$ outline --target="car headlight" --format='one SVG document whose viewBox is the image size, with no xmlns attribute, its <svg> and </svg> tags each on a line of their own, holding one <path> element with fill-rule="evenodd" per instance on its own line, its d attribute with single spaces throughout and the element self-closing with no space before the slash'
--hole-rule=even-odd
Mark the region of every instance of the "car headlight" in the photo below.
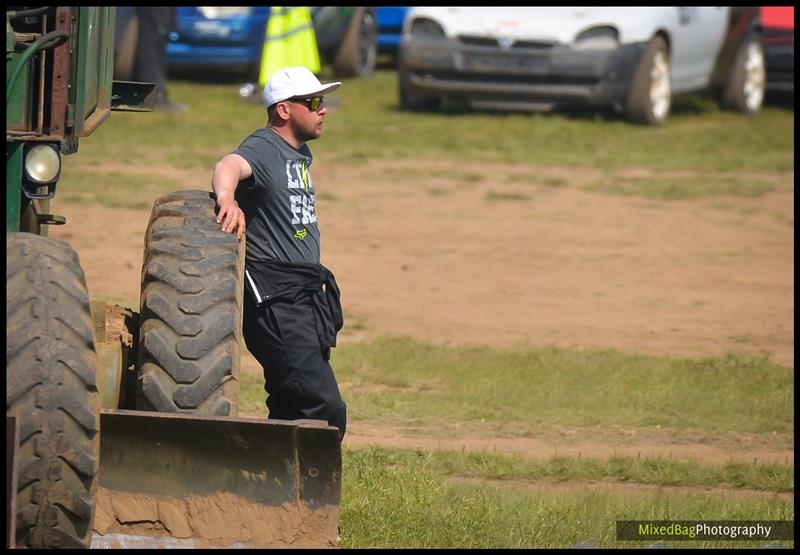
<svg viewBox="0 0 800 555">
<path fill-rule="evenodd" d="M 441 39 L 446 37 L 443 29 L 437 22 L 427 18 L 419 18 L 412 21 L 410 28 L 410 33 L 414 38 L 425 39 Z"/>
<path fill-rule="evenodd" d="M 198 11 L 206 18 L 213 19 L 229 17 L 246 17 L 251 15 L 253 7 L 216 6 L 212 7 L 197 7 Z"/>
<path fill-rule="evenodd" d="M 595 26 L 584 30 L 577 35 L 575 39 L 575 47 L 581 50 L 610 50 L 619 47 L 619 38 L 617 29 L 610 26 Z"/>
<path fill-rule="evenodd" d="M 61 164 L 61 157 L 59 152 L 52 144 L 38 144 L 27 150 L 25 157 L 24 166 L 26 177 L 31 181 L 38 184 L 48 184 L 57 180 L 60 174 Z"/>
</svg>

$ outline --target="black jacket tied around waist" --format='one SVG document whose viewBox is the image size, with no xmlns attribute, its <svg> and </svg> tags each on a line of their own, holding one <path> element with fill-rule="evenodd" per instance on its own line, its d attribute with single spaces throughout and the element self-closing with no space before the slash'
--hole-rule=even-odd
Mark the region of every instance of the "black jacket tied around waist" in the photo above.
<svg viewBox="0 0 800 555">
<path fill-rule="evenodd" d="M 295 303 L 310 296 L 315 317 L 315 326 L 322 348 L 326 350 L 336 346 L 336 335 L 343 326 L 343 315 L 340 299 L 340 292 L 332 272 L 320 264 L 301 262 L 268 261 L 264 262 L 247 262 L 245 280 L 258 305 L 279 301 Z"/>
</svg>

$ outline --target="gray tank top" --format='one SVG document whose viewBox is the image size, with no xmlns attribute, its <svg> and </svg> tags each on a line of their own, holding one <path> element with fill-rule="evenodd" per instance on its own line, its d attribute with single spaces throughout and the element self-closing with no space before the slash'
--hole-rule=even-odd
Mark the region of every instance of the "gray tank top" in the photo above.
<svg viewBox="0 0 800 555">
<path fill-rule="evenodd" d="M 251 177 L 240 182 L 237 187 L 235 197 L 246 218 L 246 258 L 249 263 L 272 260 L 288 262 L 299 262 L 320 263 L 320 239 L 315 206 L 315 193 L 310 172 L 312 157 L 311 151 L 305 143 L 300 149 L 295 149 L 270 128 L 262 128 L 249 135 L 234 152 L 244 158 L 251 166 L 253 173 Z"/>
</svg>

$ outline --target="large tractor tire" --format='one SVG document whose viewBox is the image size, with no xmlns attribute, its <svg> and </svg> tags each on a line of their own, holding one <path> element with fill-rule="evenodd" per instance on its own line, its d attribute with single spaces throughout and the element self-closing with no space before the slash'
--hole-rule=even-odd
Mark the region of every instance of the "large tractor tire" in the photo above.
<svg viewBox="0 0 800 555">
<path fill-rule="evenodd" d="M 377 26 L 375 14 L 372 8 L 366 7 L 357 7 L 348 29 L 336 54 L 333 65 L 336 75 L 340 77 L 366 77 L 374 73 L 377 51 Z"/>
<path fill-rule="evenodd" d="M 244 240 L 239 241 L 235 234 L 224 233 L 216 222 L 214 197 L 210 192 L 185 190 L 156 199 L 146 233 L 141 292 L 136 409 L 163 412 L 235 416 L 238 410 L 238 375 L 240 360 L 244 254 Z"/>
<path fill-rule="evenodd" d="M 670 59 L 668 45 L 662 36 L 655 36 L 646 46 L 633 77 L 626 105 L 626 112 L 628 119 L 634 122 L 649 125 L 662 125 L 670 112 L 671 102 Z"/>
<path fill-rule="evenodd" d="M 7 239 L 7 415 L 15 416 L 19 423 L 18 477 L 16 499 L 16 544 L 30 548 L 86 548 L 91 540 L 94 498 L 99 461 L 99 433 L 100 402 L 96 382 L 96 359 L 92 318 L 84 274 L 77 255 L 67 243 L 28 233 L 8 233 Z"/>
</svg>

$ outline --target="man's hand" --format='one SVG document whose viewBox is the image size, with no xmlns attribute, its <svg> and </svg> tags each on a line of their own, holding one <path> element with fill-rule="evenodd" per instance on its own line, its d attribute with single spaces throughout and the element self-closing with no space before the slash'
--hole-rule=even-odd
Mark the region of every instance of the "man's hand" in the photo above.
<svg viewBox="0 0 800 555">
<path fill-rule="evenodd" d="M 245 232 L 245 217 L 243 212 L 235 201 L 235 192 L 239 181 L 252 176 L 252 170 L 248 162 L 238 154 L 232 153 L 226 156 L 215 165 L 212 177 L 212 188 L 216 196 L 216 201 L 219 208 L 217 216 L 217 224 L 221 223 L 221 230 L 227 233 L 236 233 L 239 240 Z"/>
<path fill-rule="evenodd" d="M 217 215 L 217 223 L 221 223 L 221 230 L 227 233 L 237 232 L 237 239 L 240 239 L 245 232 L 245 217 L 243 212 L 233 200 L 218 200 L 219 211 Z"/>
</svg>

